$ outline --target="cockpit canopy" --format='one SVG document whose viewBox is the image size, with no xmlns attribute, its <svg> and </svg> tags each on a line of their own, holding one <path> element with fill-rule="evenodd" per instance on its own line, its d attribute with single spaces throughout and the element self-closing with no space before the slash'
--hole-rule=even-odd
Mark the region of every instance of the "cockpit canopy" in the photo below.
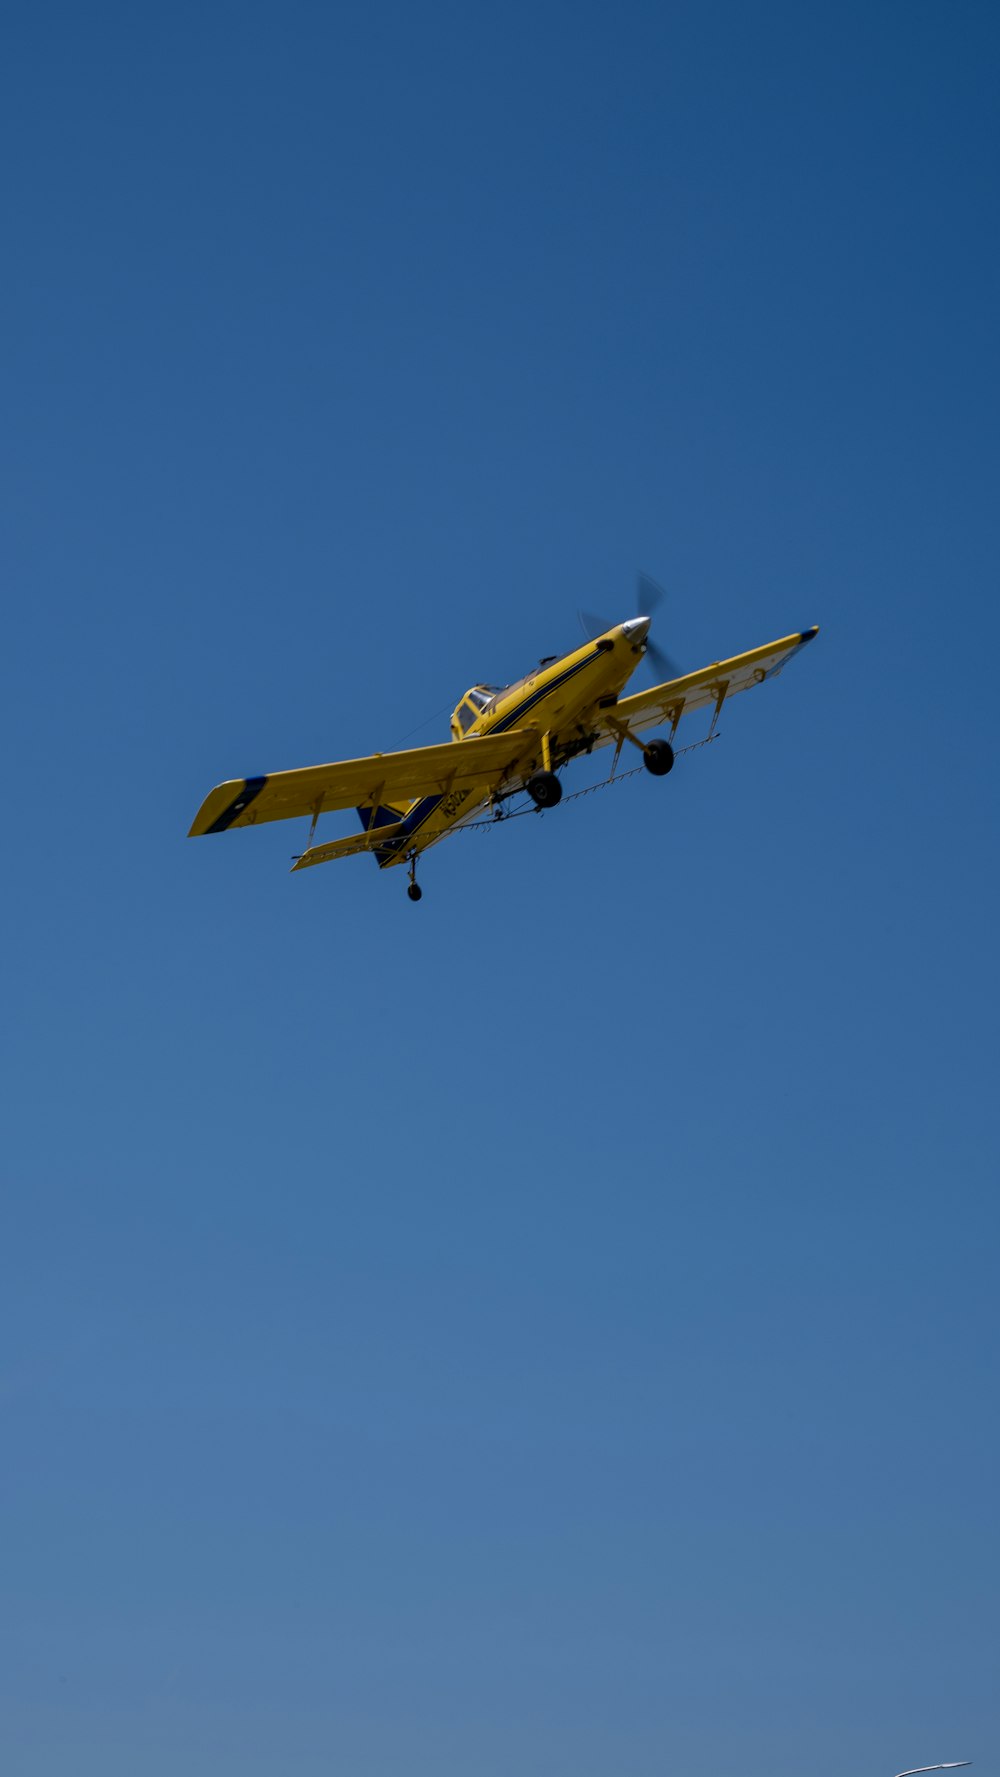
<svg viewBox="0 0 1000 1777">
<path fill-rule="evenodd" d="M 492 702 L 498 691 L 498 686 L 478 685 L 470 689 L 456 708 L 451 720 L 452 733 L 455 738 L 463 736 Z"/>
</svg>

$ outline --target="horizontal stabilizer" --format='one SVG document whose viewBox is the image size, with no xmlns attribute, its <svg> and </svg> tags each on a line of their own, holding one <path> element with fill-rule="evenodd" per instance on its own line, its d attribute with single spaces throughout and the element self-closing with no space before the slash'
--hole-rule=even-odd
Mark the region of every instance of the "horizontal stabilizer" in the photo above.
<svg viewBox="0 0 1000 1777">
<path fill-rule="evenodd" d="M 300 870 L 309 866 L 373 851 L 398 837 L 405 823 L 397 822 L 370 829 L 366 832 L 311 847 L 299 856 L 293 866 L 293 870 Z"/>
</svg>

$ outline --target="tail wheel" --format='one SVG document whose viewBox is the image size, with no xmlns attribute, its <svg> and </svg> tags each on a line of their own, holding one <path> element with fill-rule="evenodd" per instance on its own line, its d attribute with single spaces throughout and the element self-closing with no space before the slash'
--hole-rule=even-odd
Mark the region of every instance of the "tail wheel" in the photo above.
<svg viewBox="0 0 1000 1777">
<path fill-rule="evenodd" d="M 670 742 L 664 739 L 654 739 L 643 750 L 643 760 L 647 770 L 653 775 L 658 777 L 667 775 L 673 767 L 675 756 Z"/>
<path fill-rule="evenodd" d="M 407 890 L 408 897 L 414 902 L 419 901 L 422 897 L 422 888 L 414 881 L 408 885 Z"/>
<path fill-rule="evenodd" d="M 526 786 L 527 792 L 539 809 L 552 808 L 558 804 L 562 796 L 562 785 L 555 773 L 548 771 L 540 771 L 528 779 Z"/>
</svg>

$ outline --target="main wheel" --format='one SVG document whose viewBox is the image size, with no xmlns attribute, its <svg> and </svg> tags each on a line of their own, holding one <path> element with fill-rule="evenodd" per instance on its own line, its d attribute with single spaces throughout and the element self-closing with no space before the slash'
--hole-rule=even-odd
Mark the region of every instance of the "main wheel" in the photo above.
<svg viewBox="0 0 1000 1777">
<path fill-rule="evenodd" d="M 408 884 L 407 891 L 408 897 L 414 902 L 419 901 L 422 897 L 422 888 L 415 882 Z"/>
<path fill-rule="evenodd" d="M 669 741 L 662 739 L 654 739 L 643 750 L 643 761 L 648 771 L 654 776 L 663 776 L 669 773 L 674 764 L 674 751 Z"/>
<path fill-rule="evenodd" d="M 527 781 L 526 789 L 537 807 L 545 809 L 555 807 L 562 798 L 562 785 L 554 772 L 542 771 L 535 774 Z"/>
</svg>

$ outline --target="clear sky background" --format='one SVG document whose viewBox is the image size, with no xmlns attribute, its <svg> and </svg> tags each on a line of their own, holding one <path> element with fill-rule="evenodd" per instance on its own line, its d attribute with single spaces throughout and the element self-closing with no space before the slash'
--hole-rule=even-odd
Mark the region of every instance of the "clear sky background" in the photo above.
<svg viewBox="0 0 1000 1777">
<path fill-rule="evenodd" d="M 997 1770 L 998 1598 L 995 678 L 998 466 L 997 9 L 990 4 L 369 4 L 47 5 L 8 10 L 0 70 L 3 214 L 5 1173 L 2 1243 L 2 1760 L 11 1777 L 510 1777 L 877 1777 L 946 1757 Z M 578 644 L 577 606 L 628 617 L 640 566 L 670 589 L 655 635 L 689 668 L 818 621 L 822 636 L 778 681 L 724 711 L 721 740 L 675 769 L 430 853 L 419 908 L 366 858 L 289 878 L 300 825 L 186 841 L 201 796 L 220 779 L 441 738 L 460 692 Z"/>
</svg>

